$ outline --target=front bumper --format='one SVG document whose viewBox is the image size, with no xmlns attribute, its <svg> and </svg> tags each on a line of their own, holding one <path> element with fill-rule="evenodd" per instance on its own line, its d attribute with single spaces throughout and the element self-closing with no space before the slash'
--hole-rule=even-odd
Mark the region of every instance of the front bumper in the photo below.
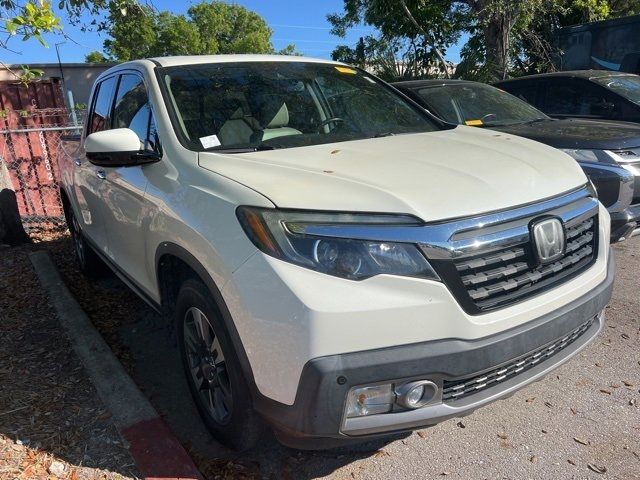
<svg viewBox="0 0 640 480">
<path fill-rule="evenodd" d="M 590 292 L 557 310 L 518 327 L 476 340 L 448 339 L 323 357 L 310 360 L 303 369 L 294 405 L 285 405 L 258 394 L 254 400 L 254 406 L 274 428 L 278 437 L 283 443 L 296 448 L 326 448 L 432 425 L 453 417 L 463 416 L 495 400 L 509 396 L 521 387 L 539 379 L 583 349 L 599 333 L 604 321 L 603 310 L 611 298 L 615 269 L 613 256 L 609 255 L 606 279 Z M 589 319 L 594 320 L 580 335 L 564 348 L 523 372 L 472 395 L 457 400 L 444 402 L 414 410 L 347 419 L 343 418 L 348 391 L 353 387 L 399 380 L 429 379 L 437 383 L 470 378 L 493 370 L 561 339 L 577 329 Z"/>
<path fill-rule="evenodd" d="M 640 233 L 640 204 L 636 204 L 630 206 L 621 212 L 611 213 L 611 243 L 615 243 L 627 239 Z"/>
</svg>

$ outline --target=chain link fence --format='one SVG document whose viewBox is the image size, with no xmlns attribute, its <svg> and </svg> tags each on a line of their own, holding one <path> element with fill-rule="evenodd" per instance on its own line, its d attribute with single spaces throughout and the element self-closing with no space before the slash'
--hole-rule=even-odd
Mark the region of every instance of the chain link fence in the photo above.
<svg viewBox="0 0 640 480">
<path fill-rule="evenodd" d="M 59 188 L 60 174 L 57 161 L 63 152 L 63 144 L 65 137 L 80 134 L 84 111 L 63 112 L 52 108 L 51 117 L 47 122 L 26 122 L 25 128 L 8 128 L 0 131 L 0 178 L 2 185 L 8 185 L 13 189 L 24 229 L 32 237 L 48 233 L 64 231 L 66 228 Z M 38 111 L 39 119 L 43 118 L 47 112 Z"/>
</svg>

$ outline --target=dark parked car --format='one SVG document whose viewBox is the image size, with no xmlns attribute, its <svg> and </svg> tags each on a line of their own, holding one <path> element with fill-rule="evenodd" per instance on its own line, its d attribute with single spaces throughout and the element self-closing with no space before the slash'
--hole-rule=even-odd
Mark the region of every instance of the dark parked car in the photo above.
<svg viewBox="0 0 640 480">
<path fill-rule="evenodd" d="M 554 118 L 568 118 L 566 117 L 626 121 L 640 123 L 640 76 L 632 74 L 600 70 L 584 70 L 549 73 L 529 76 L 498 82 L 493 85 L 524 100 Z"/>
<path fill-rule="evenodd" d="M 640 231 L 636 224 L 640 219 L 640 172 L 635 177 L 629 170 L 626 152 L 640 153 L 640 127 L 630 123 L 575 119 L 555 120 L 521 100 L 501 90 L 481 83 L 458 80 L 420 80 L 393 84 L 399 89 L 430 112 L 447 122 L 487 128 L 532 139 L 562 150 L 575 158 L 596 187 L 600 200 L 610 212 L 612 221 L 612 242 L 619 241 Z"/>
</svg>

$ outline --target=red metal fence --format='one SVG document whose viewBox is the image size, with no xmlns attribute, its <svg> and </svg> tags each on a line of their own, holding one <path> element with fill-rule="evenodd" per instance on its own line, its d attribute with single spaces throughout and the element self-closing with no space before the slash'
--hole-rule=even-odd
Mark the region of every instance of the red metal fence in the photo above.
<svg viewBox="0 0 640 480">
<path fill-rule="evenodd" d="M 0 176 L 4 176 L 13 187 L 25 229 L 29 233 L 40 230 L 64 229 L 63 213 L 58 187 L 59 174 L 57 161 L 60 139 L 71 130 L 76 130 L 77 126 L 70 125 L 69 112 L 64 103 L 61 85 L 57 79 L 34 82 L 27 85 L 12 82 L 0 82 Z"/>
</svg>

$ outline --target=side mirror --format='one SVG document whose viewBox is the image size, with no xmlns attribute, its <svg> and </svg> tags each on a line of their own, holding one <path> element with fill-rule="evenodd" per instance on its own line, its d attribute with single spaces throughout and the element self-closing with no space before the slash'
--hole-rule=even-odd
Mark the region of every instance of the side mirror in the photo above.
<svg viewBox="0 0 640 480">
<path fill-rule="evenodd" d="M 160 160 L 161 156 L 155 152 L 147 151 L 142 149 L 142 143 L 137 134 L 132 130 L 128 128 L 119 128 L 92 133 L 85 138 L 84 147 L 87 157 L 91 163 L 99 166 L 112 167 L 122 167 L 146 164 L 156 162 Z"/>
</svg>

